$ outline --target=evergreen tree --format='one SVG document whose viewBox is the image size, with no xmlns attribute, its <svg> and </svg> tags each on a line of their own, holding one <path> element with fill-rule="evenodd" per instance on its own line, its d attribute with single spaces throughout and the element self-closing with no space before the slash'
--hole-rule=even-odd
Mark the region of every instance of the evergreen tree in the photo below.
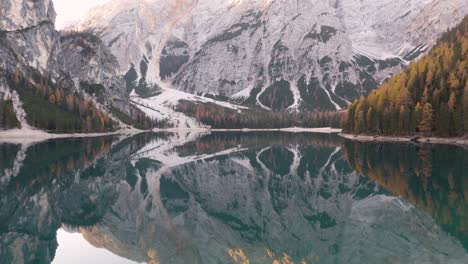
<svg viewBox="0 0 468 264">
<path fill-rule="evenodd" d="M 354 133 L 361 133 L 365 131 L 366 127 L 366 116 L 365 116 L 367 112 L 365 98 L 361 97 L 356 107 L 354 119 L 354 123 L 355 125 L 354 129 Z"/>
<path fill-rule="evenodd" d="M 401 107 L 400 105 L 399 118 L 399 123 L 398 132 L 399 130 L 401 134 L 408 134 L 410 129 L 410 113 L 404 105 L 402 105 Z"/>
<path fill-rule="evenodd" d="M 366 117 L 367 131 L 378 132 L 377 116 L 373 108 L 371 106 L 367 112 Z"/>
<path fill-rule="evenodd" d="M 454 91 L 452 91 L 448 102 L 448 125 L 447 130 L 448 128 L 448 134 L 451 136 L 456 135 L 460 125 L 459 121 L 457 117 L 457 101 L 456 96 Z"/>
<path fill-rule="evenodd" d="M 468 81 L 466 81 L 463 96 L 463 114 L 464 132 L 467 133 L 468 133 Z"/>
<path fill-rule="evenodd" d="M 412 133 L 419 132 L 419 128 L 418 127 L 421 120 L 422 108 L 420 103 L 418 103 L 415 108 L 412 114 L 411 122 L 411 126 L 410 130 Z"/>
<path fill-rule="evenodd" d="M 399 135 L 421 133 L 428 135 L 433 133 L 440 136 L 461 136 L 468 132 L 468 16 L 463 19 L 462 23 L 443 35 L 434 48 L 420 60 L 413 63 L 400 74 L 394 76 L 383 83 L 380 88 L 370 93 L 366 99 L 353 102 L 343 121 L 343 128 L 346 133 L 382 133 L 392 135 Z M 362 119 L 362 111 L 366 116 Z"/>
<path fill-rule="evenodd" d="M 436 124 L 436 129 L 438 137 L 439 136 L 448 136 L 450 135 L 449 124 L 451 123 L 450 118 L 451 120 L 451 114 L 447 105 L 444 103 L 445 104 L 441 104 L 438 112 L 438 116 Z"/>
<path fill-rule="evenodd" d="M 426 135 L 430 135 L 432 133 L 433 121 L 433 111 L 432 104 L 427 102 L 422 109 L 421 120 L 419 124 L 419 131 Z"/>
<path fill-rule="evenodd" d="M 19 128 L 20 124 L 16 117 L 15 110 L 14 112 L 13 102 L 10 100 L 5 100 L 0 98 L 0 130 L 2 129 L 6 129 Z"/>
</svg>

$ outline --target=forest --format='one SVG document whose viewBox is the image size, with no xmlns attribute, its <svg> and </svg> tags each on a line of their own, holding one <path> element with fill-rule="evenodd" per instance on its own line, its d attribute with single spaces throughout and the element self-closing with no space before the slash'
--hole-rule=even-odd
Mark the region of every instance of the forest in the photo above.
<svg viewBox="0 0 468 264">
<path fill-rule="evenodd" d="M 12 100 L 9 98 L 1 98 L 0 96 L 0 129 L 9 129 L 18 128 L 20 127 L 20 123 L 17 119 L 14 109 Z"/>
<path fill-rule="evenodd" d="M 336 128 L 340 126 L 340 122 L 342 118 L 342 112 L 308 112 L 292 113 L 287 111 L 281 112 L 275 112 L 258 109 L 246 109 L 239 112 L 235 110 L 222 107 L 212 103 L 196 103 L 189 101 L 181 100 L 177 110 L 196 119 L 197 123 L 208 125 L 216 129 L 240 129 L 244 128 L 259 129 L 269 129 L 295 127 L 332 127 Z"/>
<path fill-rule="evenodd" d="M 101 109 L 92 98 L 83 93 L 71 92 L 70 85 L 64 77 L 55 83 L 30 68 L 26 73 L 20 73 L 18 68 L 15 73 L 11 74 L 0 71 L 0 76 L 4 76 L 4 80 L 8 86 L 17 92 L 23 104 L 23 107 L 26 113 L 26 120 L 30 125 L 49 132 L 56 133 L 79 133 L 102 132 L 114 131 L 118 126 L 112 119 L 108 111 L 124 123 L 135 127 L 139 129 L 150 129 L 154 127 L 164 126 L 167 124 L 162 121 L 156 121 L 146 116 L 142 111 L 135 107 L 130 106 L 130 113 L 124 113 L 110 105 L 109 109 Z M 0 129 L 5 129 L 20 128 L 20 123 L 17 119 L 14 109 L 12 100 L 9 98 L 0 98 Z"/>
<path fill-rule="evenodd" d="M 56 84 L 34 71 L 30 71 L 26 77 L 17 69 L 14 74 L 2 73 L 2 76 L 6 76 L 6 81 L 7 85 L 18 93 L 26 113 L 26 121 L 31 125 L 49 132 L 59 133 L 70 132 L 102 132 L 114 130 L 114 123 L 107 113 L 99 109 L 92 99 L 86 98 L 80 94 L 67 92 L 70 89 L 65 89 L 65 82 L 62 78 Z M 14 121 L 11 112 L 12 108 L 7 101 L 5 102 L 9 125 L 13 122 L 13 127 L 19 127 L 19 123 Z M 12 125 L 7 126 L 3 124 L 2 128 L 12 128 Z"/>
<path fill-rule="evenodd" d="M 346 133 L 380 135 L 414 135 L 448 137 L 465 136 L 468 132 L 468 64 L 467 60 L 468 50 L 468 16 L 461 23 L 461 24 L 444 34 L 439 40 L 436 46 L 425 56 L 418 61 L 412 64 L 401 73 L 389 79 L 378 89 L 370 93 L 367 98 L 362 97 L 351 104 L 347 112 L 343 115 L 342 126 Z"/>
</svg>

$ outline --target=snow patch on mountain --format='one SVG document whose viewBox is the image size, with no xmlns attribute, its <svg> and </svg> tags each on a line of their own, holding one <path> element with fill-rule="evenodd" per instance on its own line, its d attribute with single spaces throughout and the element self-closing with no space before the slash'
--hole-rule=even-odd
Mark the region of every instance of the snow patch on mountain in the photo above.
<svg viewBox="0 0 468 264">
<path fill-rule="evenodd" d="M 16 119 L 20 122 L 21 128 L 26 129 L 31 129 L 32 127 L 27 123 L 26 116 L 26 112 L 24 111 L 23 104 L 20 99 L 18 94 L 15 90 L 11 90 L 7 85 L 3 84 L 0 83 L 0 99 L 7 100 L 11 100 L 13 104 L 14 111 L 16 116 Z"/>
<path fill-rule="evenodd" d="M 101 37 L 118 59 L 122 75 L 134 68 L 138 80 L 149 86 L 156 85 L 163 79 L 173 88 L 193 94 L 229 97 L 234 101 L 257 105 L 265 109 L 282 110 L 335 110 L 345 108 L 350 101 L 369 92 L 387 78 L 400 70 L 431 47 L 442 32 L 459 22 L 468 13 L 466 0 L 443 1 L 439 0 L 390 0 L 374 1 L 366 0 L 332 1 L 306 0 L 290 1 L 252 0 L 214 0 L 204 1 L 182 0 L 140 0 L 136 1 L 118 0 L 96 8 L 76 28 L 80 30 L 91 30 Z M 306 87 L 300 85 L 301 77 L 308 83 L 312 77 L 314 82 Z M 288 87 L 278 87 L 281 81 L 289 83 Z"/>
<path fill-rule="evenodd" d="M 196 103 L 210 103 L 218 105 L 222 107 L 242 112 L 241 111 L 249 108 L 237 105 L 228 102 L 224 102 L 211 99 L 168 88 L 162 88 L 160 92 L 155 96 L 147 98 L 142 98 L 133 91 L 130 95 L 131 101 L 133 105 L 143 111 L 147 115 L 152 118 L 160 121 L 165 120 L 167 121 L 176 128 L 201 128 L 206 126 L 198 123 L 195 119 L 184 114 L 176 110 L 177 107 L 180 101 L 184 100 Z"/>
</svg>

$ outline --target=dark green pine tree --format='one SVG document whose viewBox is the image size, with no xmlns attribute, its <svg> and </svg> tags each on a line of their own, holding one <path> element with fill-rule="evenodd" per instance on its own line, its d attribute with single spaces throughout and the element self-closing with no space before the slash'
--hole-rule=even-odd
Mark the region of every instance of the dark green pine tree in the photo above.
<svg viewBox="0 0 468 264">
<path fill-rule="evenodd" d="M 463 94 L 463 117 L 464 133 L 468 133 L 468 81 L 466 81 L 466 82 Z"/>
</svg>

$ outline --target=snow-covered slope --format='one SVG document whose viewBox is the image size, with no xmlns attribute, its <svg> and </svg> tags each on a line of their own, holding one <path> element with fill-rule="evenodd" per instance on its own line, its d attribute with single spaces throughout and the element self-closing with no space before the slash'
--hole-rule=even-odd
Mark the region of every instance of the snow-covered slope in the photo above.
<svg viewBox="0 0 468 264">
<path fill-rule="evenodd" d="M 198 124 L 194 118 L 189 117 L 176 109 L 180 101 L 184 100 L 197 103 L 211 103 L 230 109 L 240 111 L 247 108 L 245 107 L 226 102 L 218 101 L 212 99 L 191 94 L 168 88 L 164 88 L 159 91 L 157 95 L 152 96 L 148 98 L 142 98 L 133 91 L 130 96 L 132 104 L 146 114 L 150 118 L 161 121 L 166 120 L 171 127 L 182 128 L 192 128 L 203 127 L 203 124 Z"/>
<path fill-rule="evenodd" d="M 379 1 L 363 0 L 330 1 L 314 0 L 282 1 L 278 0 L 136 0 L 116 0 L 91 10 L 88 16 L 76 26 L 80 30 L 91 30 L 101 37 L 110 48 L 119 61 L 121 74 L 126 74 L 134 85 L 155 91 L 160 87 L 170 85 L 174 88 L 194 94 L 228 97 L 235 101 L 275 110 L 318 110 L 341 109 L 351 100 L 374 89 L 379 83 L 402 68 L 433 45 L 440 34 L 460 21 L 468 12 L 467 0 L 383 0 Z"/>
</svg>

